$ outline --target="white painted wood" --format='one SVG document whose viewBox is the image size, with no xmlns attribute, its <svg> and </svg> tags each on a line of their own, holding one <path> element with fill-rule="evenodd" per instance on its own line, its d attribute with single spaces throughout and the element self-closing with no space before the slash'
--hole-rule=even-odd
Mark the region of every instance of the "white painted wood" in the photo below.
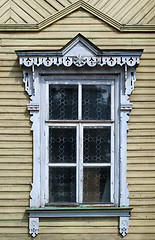
<svg viewBox="0 0 155 240">
<path fill-rule="evenodd" d="M 128 234 L 129 221 L 129 217 L 125 216 L 127 217 L 121 216 L 119 222 L 120 233 L 123 237 L 126 236 L 127 232 Z"/>
<path fill-rule="evenodd" d="M 51 167 L 76 167 L 77 165 L 78 164 L 70 163 L 48 163 L 48 166 Z"/>
<path fill-rule="evenodd" d="M 31 237 L 36 237 L 37 233 L 38 235 L 39 227 L 39 217 L 31 217 L 33 218 L 29 218 L 29 233 L 33 236 Z"/>
<path fill-rule="evenodd" d="M 70 55 L 72 56 L 64 57 L 28 57 L 30 58 L 25 57 L 21 57 L 20 60 L 20 65 L 23 65 L 27 67 L 34 66 L 34 65 L 39 66 L 44 65 L 42 66 L 49 67 L 55 65 L 59 66 L 60 65 L 64 65 L 65 67 L 69 67 L 73 65 L 73 64 L 77 66 L 78 67 L 84 67 L 82 66 L 87 65 L 90 67 L 94 67 L 98 65 L 101 66 L 107 65 L 108 66 L 113 67 L 118 65 L 121 66 L 125 65 L 126 67 L 129 66 L 134 66 L 137 64 L 139 64 L 139 57 L 125 56 L 127 57 L 113 57 L 115 56 L 109 57 L 110 56 L 104 57 L 94 57 L 84 56 Z M 129 60 L 132 59 L 132 61 Z"/>
<path fill-rule="evenodd" d="M 114 145 L 114 200 L 115 206 L 119 206 L 120 202 L 120 197 L 119 193 L 120 189 L 120 176 L 119 172 L 120 166 L 120 129 L 120 111 L 117 110 L 120 108 L 120 98 L 121 92 L 120 85 L 120 81 L 123 81 L 122 77 L 122 73 L 115 78 L 114 87 L 115 85 L 114 92 L 114 115 L 118 117 L 115 117 L 114 128 L 114 140 L 115 138 Z"/>
<path fill-rule="evenodd" d="M 78 119 L 81 120 L 82 118 L 82 86 L 80 82 L 78 85 Z"/>
<path fill-rule="evenodd" d="M 80 151 L 79 158 L 79 175 L 78 173 L 79 177 L 79 203 L 82 203 L 83 201 L 83 127 L 81 123 L 79 125 L 80 141 L 79 150 Z"/>
<path fill-rule="evenodd" d="M 111 167 L 111 163 L 83 163 L 83 166 L 86 167 L 109 167 L 107 166 Z"/>
<path fill-rule="evenodd" d="M 40 180 L 41 182 L 40 175 L 40 130 L 40 107 L 39 94 L 38 94 L 40 90 L 39 79 L 38 73 L 36 71 L 34 74 L 35 82 L 36 82 L 35 89 L 35 93 L 33 90 L 33 84 L 30 84 L 29 87 L 31 90 L 29 88 L 29 95 L 30 93 L 32 94 L 30 104 L 27 105 L 29 111 L 30 109 L 30 114 L 33 116 L 29 119 L 32 121 L 32 126 L 31 130 L 33 131 L 33 178 L 32 189 L 30 193 L 30 198 L 31 196 L 30 202 L 30 206 L 35 206 L 39 207 L 40 205 Z M 31 80 L 31 83 L 33 83 L 32 74 L 30 71 L 27 71 L 27 74 Z M 36 92 L 36 96 L 35 94 Z"/>
<path fill-rule="evenodd" d="M 48 203 L 49 199 L 49 165 L 48 167 L 49 159 L 49 127 L 44 120 L 46 118 L 44 117 L 49 118 L 49 103 L 48 105 L 49 97 L 49 86 L 47 82 L 46 82 L 42 79 L 45 91 L 45 94 L 42 94 L 42 90 L 41 88 L 40 90 L 41 92 L 40 92 L 42 100 L 40 104 L 42 107 L 44 119 L 42 119 L 44 123 L 44 127 L 43 131 L 45 148 L 44 154 L 46 154 L 42 157 L 44 157 L 44 167 L 42 164 L 42 171 L 44 171 L 44 174 L 45 178 L 43 178 L 44 184 L 44 205 Z M 43 103 L 45 104 L 42 104 Z"/>
<path fill-rule="evenodd" d="M 81 188 L 80 183 L 80 179 L 79 181 L 80 177 L 80 167 L 79 163 L 80 159 L 80 151 L 79 147 L 80 143 L 80 128 L 78 124 L 76 131 L 76 137 L 77 135 L 76 142 L 76 165 L 77 163 L 76 172 L 76 203 L 80 202 L 79 201 L 79 198 L 80 186 Z"/>
<path fill-rule="evenodd" d="M 46 76 L 45 81 L 48 81 L 49 84 L 57 84 L 61 85 L 62 84 L 63 86 L 64 82 L 66 84 L 73 85 L 74 82 L 74 85 L 98 85 L 96 84 L 101 85 L 102 83 L 103 87 L 105 85 L 112 85 L 112 83 L 113 77 L 111 76 L 110 80 L 104 79 L 102 79 L 102 76 L 100 76 L 100 79 L 94 80 L 90 77 L 92 76 L 88 76 L 87 79 L 89 78 L 90 80 L 86 80 L 82 78 L 80 78 L 80 76 L 77 77 L 81 79 L 79 80 L 73 78 L 76 76 L 72 76 L 72 80 L 66 80 L 66 77 L 64 77 L 64 80 L 57 81 L 53 81 L 49 80 L 47 80 L 51 78 L 47 77 Z M 109 76 L 106 76 L 106 78 L 109 78 Z M 104 80 L 104 83 L 103 81 Z M 82 98 L 81 99 L 82 101 Z"/>
<path fill-rule="evenodd" d="M 115 93 L 114 89 L 115 91 L 114 87 L 114 83 L 115 82 L 111 81 L 111 120 L 114 121 L 115 111 L 114 107 L 115 108 L 114 104 L 116 103 L 114 103 L 115 97 Z"/>
<path fill-rule="evenodd" d="M 114 144 L 114 124 L 112 124 L 111 129 L 111 162 L 110 177 L 110 184 L 111 188 L 110 191 L 111 189 L 110 194 L 110 199 L 111 203 L 114 203 L 114 173 L 115 175 L 114 170 L 114 151 L 115 153 Z"/>
</svg>

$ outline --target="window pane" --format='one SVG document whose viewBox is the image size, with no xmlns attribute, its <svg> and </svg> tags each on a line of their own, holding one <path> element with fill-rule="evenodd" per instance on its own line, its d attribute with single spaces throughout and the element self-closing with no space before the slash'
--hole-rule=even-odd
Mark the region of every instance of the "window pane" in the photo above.
<svg viewBox="0 0 155 240">
<path fill-rule="evenodd" d="M 109 127 L 103 127 L 101 128 L 84 128 L 84 153 L 83 162 L 86 163 L 110 163 L 111 159 L 111 128 Z"/>
<path fill-rule="evenodd" d="M 50 167 L 49 170 L 49 202 L 75 202 L 76 200 L 76 168 L 72 167 L 65 167 L 67 168 L 61 167 Z"/>
<path fill-rule="evenodd" d="M 50 85 L 49 86 L 49 119 L 58 119 L 62 120 L 69 119 L 77 119 L 78 104 L 78 100 L 77 99 L 78 93 L 77 86 L 55 85 L 56 86 Z"/>
<path fill-rule="evenodd" d="M 82 98 L 82 115 L 84 120 L 103 120 L 101 119 L 107 120 L 111 119 L 111 86 L 107 85 L 99 85 L 101 86 L 96 85 L 92 85 L 86 86 L 88 85 L 83 85 Z"/>
<path fill-rule="evenodd" d="M 49 130 L 49 162 L 52 163 L 75 163 L 76 161 L 76 128 L 56 128 L 50 127 Z"/>
<path fill-rule="evenodd" d="M 83 202 L 86 203 L 105 203 L 110 202 L 110 167 L 103 167 L 101 168 L 84 168 L 84 173 L 83 192 Z"/>
</svg>

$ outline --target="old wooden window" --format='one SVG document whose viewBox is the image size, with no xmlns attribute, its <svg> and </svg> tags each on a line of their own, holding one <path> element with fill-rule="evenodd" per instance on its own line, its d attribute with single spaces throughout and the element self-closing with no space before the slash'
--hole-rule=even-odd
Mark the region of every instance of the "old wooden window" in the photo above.
<svg viewBox="0 0 155 240">
<path fill-rule="evenodd" d="M 97 204 L 114 203 L 114 81 L 100 81 L 100 80 L 91 82 L 87 80 L 74 81 L 74 76 L 72 81 L 62 81 L 58 84 L 54 82 L 49 84 L 49 110 L 48 119 L 46 123 L 48 126 L 48 154 L 49 161 L 48 164 L 49 193 L 48 200 L 49 204 L 57 203 L 72 204 L 70 203 L 87 204 Z"/>
<path fill-rule="evenodd" d="M 82 35 L 79 34 L 60 50 L 28 51 L 17 51 L 23 71 L 25 89 L 30 96 L 31 102 L 27 105 L 31 115 L 33 138 L 33 176 L 32 189 L 30 195 L 30 207 L 26 208 L 29 214 L 29 228 L 30 234 L 35 237 L 38 233 L 40 217 L 119 217 L 120 225 L 119 223 L 120 232 L 124 237 L 128 231 L 128 223 L 131 210 L 129 206 L 128 192 L 126 178 L 126 148 L 129 113 L 132 108 L 129 97 L 134 87 L 136 68 L 139 64 L 139 60 L 142 50 L 101 50 Z"/>
</svg>

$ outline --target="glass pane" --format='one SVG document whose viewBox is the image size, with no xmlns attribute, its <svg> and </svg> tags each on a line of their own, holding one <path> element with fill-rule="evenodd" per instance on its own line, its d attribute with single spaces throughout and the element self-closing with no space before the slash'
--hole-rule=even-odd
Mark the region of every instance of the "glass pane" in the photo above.
<svg viewBox="0 0 155 240">
<path fill-rule="evenodd" d="M 110 167 L 101 167 L 99 168 L 84 168 L 84 173 L 83 192 L 83 202 L 86 203 L 105 203 L 110 202 Z"/>
<path fill-rule="evenodd" d="M 49 85 L 49 119 L 58 119 L 62 120 L 69 119 L 77 119 L 78 106 L 78 102 L 77 98 L 78 94 L 77 86 L 55 85 Z"/>
<path fill-rule="evenodd" d="M 82 115 L 84 120 L 103 120 L 101 119 L 107 120 L 111 119 L 111 86 L 109 85 L 87 85 L 83 85 L 82 98 Z"/>
<path fill-rule="evenodd" d="M 76 161 L 76 128 L 56 128 L 50 127 L 49 130 L 49 162 L 52 163 L 75 163 Z"/>
<path fill-rule="evenodd" d="M 101 128 L 84 128 L 84 155 L 83 159 L 84 163 L 110 163 L 111 159 L 111 128 L 109 127 L 103 127 Z"/>
<path fill-rule="evenodd" d="M 49 202 L 76 202 L 76 168 L 72 167 L 65 167 L 67 168 L 61 167 L 50 167 L 49 170 Z"/>
</svg>

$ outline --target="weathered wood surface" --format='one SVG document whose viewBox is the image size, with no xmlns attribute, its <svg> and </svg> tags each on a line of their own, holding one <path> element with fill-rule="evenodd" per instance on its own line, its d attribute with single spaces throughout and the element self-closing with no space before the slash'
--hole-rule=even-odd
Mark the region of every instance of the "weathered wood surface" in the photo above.
<svg viewBox="0 0 155 240">
<path fill-rule="evenodd" d="M 32 138 L 30 116 L 26 108 L 29 99 L 24 90 L 24 86 L 22 82 L 22 72 L 18 64 L 17 57 L 14 51 L 18 49 L 56 49 L 61 47 L 77 34 L 81 33 L 99 47 L 105 49 L 135 49 L 144 48 L 144 52 L 141 58 L 140 66 L 136 75 L 137 81 L 135 84 L 135 90 L 130 98 L 133 103 L 133 109 L 130 114 L 128 138 L 128 156 L 127 175 L 130 193 L 130 203 L 134 208 L 130 221 L 129 233 L 126 238 L 128 240 L 155 240 L 155 210 L 154 206 L 155 192 L 155 35 L 143 33 L 119 33 L 111 27 L 84 11 L 76 11 L 65 18 L 46 28 L 42 31 L 38 33 L 23 32 L 15 33 L 0 33 L 0 145 L 0 240 L 16 240 L 20 239 L 25 240 L 31 239 L 28 234 L 28 218 L 24 208 L 29 204 L 30 183 L 32 182 Z M 106 238 L 107 240 L 122 239 L 118 233 L 118 219 L 91 219 L 41 219 L 40 223 L 39 236 L 35 239 L 44 240 L 80 240 L 94 240 L 95 237 L 98 240 Z M 112 15 L 119 18 L 123 22 L 128 21 L 130 23 L 133 17 L 136 25 L 136 11 L 141 12 L 141 18 L 139 20 L 149 24 L 147 16 L 150 11 L 144 10 L 150 7 L 153 1 L 134 1 L 136 7 L 131 8 L 127 14 L 125 7 L 128 1 L 118 1 L 107 0 L 101 1 L 94 0 L 88 2 Z M 75 1 L 54 1 L 56 4 L 52 5 L 53 1 L 46 1 L 41 0 L 31 1 L 24 0 L 24 4 L 28 5 L 24 12 L 30 10 L 28 19 L 23 14 L 23 21 L 31 21 L 31 13 L 35 22 L 40 18 L 44 18 L 55 12 Z M 0 6 L 4 10 L 0 14 L 4 16 L 10 1 L 0 0 Z M 15 13 L 19 10 L 20 3 L 21 1 L 16 0 L 11 2 L 12 6 L 18 6 Z M 13 20 L 18 22 L 17 16 L 13 16 Z M 23 10 L 20 10 L 18 16 L 22 16 Z M 116 8 L 114 12 L 112 10 L 114 3 Z M 142 16 L 145 11 L 146 17 Z M 40 7 L 35 8 L 36 4 Z"/>
</svg>

